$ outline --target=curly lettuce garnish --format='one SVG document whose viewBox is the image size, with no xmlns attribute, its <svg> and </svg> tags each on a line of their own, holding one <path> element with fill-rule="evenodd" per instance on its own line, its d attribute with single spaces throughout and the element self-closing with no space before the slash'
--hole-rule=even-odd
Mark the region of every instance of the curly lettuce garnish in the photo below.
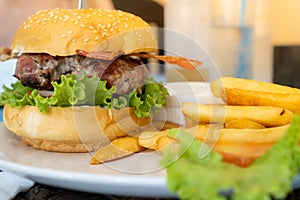
<svg viewBox="0 0 300 200">
<path fill-rule="evenodd" d="M 226 163 L 222 160 L 222 156 L 212 150 L 204 159 L 199 158 L 199 151 L 205 144 L 196 140 L 189 134 L 182 129 L 175 129 L 169 132 L 170 136 L 177 137 L 180 142 L 175 154 L 168 148 L 164 153 L 161 163 L 162 166 L 167 166 L 167 183 L 170 191 L 178 194 L 181 199 L 200 199 L 204 200 L 217 199 L 227 199 L 230 194 L 230 199 L 235 200 L 243 199 L 252 200 L 262 199 L 267 200 L 285 198 L 292 189 L 292 183 L 295 177 L 300 171 L 300 149 L 299 142 L 300 120 L 300 116 L 295 116 L 285 135 L 276 143 L 262 156 L 256 160 L 252 165 L 247 168 L 241 168 L 233 164 Z"/>
<path fill-rule="evenodd" d="M 90 78 L 84 74 L 79 78 L 75 75 L 67 74 L 69 75 L 62 75 L 60 83 L 56 82 L 52 82 L 54 90 L 52 95 L 49 97 L 44 97 L 39 94 L 37 90 L 30 87 L 25 87 L 18 81 L 15 83 L 11 84 L 11 88 L 3 86 L 4 91 L 0 94 L 0 105 L 9 104 L 10 106 L 19 108 L 26 105 L 36 106 L 41 112 L 46 112 L 47 107 L 56 106 L 64 107 L 69 106 L 94 105 L 109 109 L 118 109 L 126 107 L 135 107 L 135 114 L 139 117 L 151 116 L 149 114 L 165 105 L 168 93 L 165 87 L 160 83 L 158 83 L 151 79 L 145 80 L 145 87 L 142 94 L 138 94 L 136 89 L 129 94 L 122 96 L 115 96 L 116 90 L 114 86 L 107 90 L 106 81 L 101 81 L 97 75 Z"/>
</svg>

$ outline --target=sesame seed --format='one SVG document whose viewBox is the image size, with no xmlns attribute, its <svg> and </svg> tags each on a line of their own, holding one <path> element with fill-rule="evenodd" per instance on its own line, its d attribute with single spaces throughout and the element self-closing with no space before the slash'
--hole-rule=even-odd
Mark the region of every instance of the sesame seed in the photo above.
<svg viewBox="0 0 300 200">
<path fill-rule="evenodd" d="M 53 12 L 48 12 L 49 17 L 51 18 L 55 15 L 54 14 Z"/>
<path fill-rule="evenodd" d="M 76 42 L 77 40 L 75 37 L 73 40 L 72 38 L 72 42 Z"/>
<path fill-rule="evenodd" d="M 84 46 L 87 46 L 87 42 L 84 42 Z"/>
<path fill-rule="evenodd" d="M 112 28 L 111 27 L 110 32 L 113 32 L 114 30 L 114 28 Z"/>
<path fill-rule="evenodd" d="M 61 35 L 63 39 L 64 38 L 67 36 L 64 34 Z"/>
<path fill-rule="evenodd" d="M 87 27 L 91 30 L 95 28 L 92 26 Z"/>
<path fill-rule="evenodd" d="M 107 27 L 109 29 L 111 25 L 112 24 L 108 24 Z"/>
<path fill-rule="evenodd" d="M 70 35 L 74 32 L 71 30 L 67 32 L 69 33 L 68 34 Z"/>
<path fill-rule="evenodd" d="M 97 35 L 95 38 L 96 42 L 99 38 Z"/>
<path fill-rule="evenodd" d="M 89 39 L 86 38 L 82 41 L 87 42 L 88 42 Z"/>
<path fill-rule="evenodd" d="M 78 19 L 81 19 L 83 17 L 81 16 L 77 16 Z"/>
<path fill-rule="evenodd" d="M 128 24 L 126 24 L 124 26 L 126 30 L 128 28 Z"/>
</svg>

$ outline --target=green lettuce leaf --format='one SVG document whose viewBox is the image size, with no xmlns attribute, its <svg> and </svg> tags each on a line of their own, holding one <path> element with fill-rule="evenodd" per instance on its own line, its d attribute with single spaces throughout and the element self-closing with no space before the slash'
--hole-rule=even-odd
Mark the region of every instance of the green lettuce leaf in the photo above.
<svg viewBox="0 0 300 200">
<path fill-rule="evenodd" d="M 12 83 L 11 86 L 11 88 L 7 87 L 4 84 L 3 88 L 4 92 L 0 95 L 0 105 L 5 105 L 3 104 L 7 103 L 13 107 L 17 107 L 19 108 L 23 106 L 24 105 L 33 105 L 34 103 L 31 98 L 29 98 L 30 95 L 33 90 L 32 88 L 23 86 L 18 80 L 16 83 Z"/>
<path fill-rule="evenodd" d="M 170 149 L 166 149 L 160 164 L 166 168 L 167 172 L 167 183 L 171 192 L 177 193 L 180 198 L 185 199 L 199 199 L 204 200 L 217 199 L 226 199 L 226 193 L 232 193 L 230 199 L 237 200 L 243 199 L 244 200 L 271 200 L 272 198 L 279 199 L 285 198 L 288 193 L 292 190 L 292 184 L 293 180 L 300 170 L 300 148 L 298 144 L 299 140 L 300 122 L 300 116 L 295 116 L 285 135 L 262 156 L 255 161 L 252 165 L 246 168 L 241 168 L 233 164 L 222 162 L 222 156 L 212 150 L 205 158 L 199 158 L 199 152 L 200 148 L 205 148 L 206 145 L 196 140 L 183 129 L 175 129 L 169 132 L 170 136 L 177 137 L 180 141 L 179 146 L 175 152 Z"/>
<path fill-rule="evenodd" d="M 46 109 L 51 106 L 58 106 L 63 107 L 67 106 L 94 105 L 109 109 L 118 109 L 126 107 L 134 107 L 136 115 L 140 117 L 150 116 L 151 112 L 155 111 L 165 105 L 168 93 L 163 84 L 155 82 L 153 79 L 149 79 L 145 80 L 145 88 L 142 95 L 139 95 L 136 90 L 134 90 L 128 94 L 123 96 L 116 96 L 116 90 L 114 86 L 109 89 L 106 88 L 106 81 L 101 81 L 97 75 L 90 78 L 84 74 L 79 78 L 75 75 L 67 74 L 69 75 L 61 75 L 61 83 L 53 82 L 52 83 L 54 90 L 52 96 L 48 97 L 44 97 L 39 94 L 37 90 L 32 88 L 23 86 L 19 81 L 11 85 L 11 88 L 5 86 L 3 87 L 4 91 L 0 94 L 0 105 L 9 104 L 10 106 L 19 108 L 26 105 L 36 106 L 41 112 L 46 112 Z"/>
<path fill-rule="evenodd" d="M 139 99 L 137 96 L 137 93 L 135 92 L 131 95 L 130 100 L 130 106 L 135 107 L 136 107 L 135 114 L 139 117 L 146 117 L 151 111 L 155 113 L 157 111 L 163 107 L 166 103 L 166 97 L 168 94 L 168 92 L 165 87 L 161 84 L 156 83 L 156 82 L 151 79 L 147 79 L 145 82 L 145 87 L 144 92 Z"/>
</svg>

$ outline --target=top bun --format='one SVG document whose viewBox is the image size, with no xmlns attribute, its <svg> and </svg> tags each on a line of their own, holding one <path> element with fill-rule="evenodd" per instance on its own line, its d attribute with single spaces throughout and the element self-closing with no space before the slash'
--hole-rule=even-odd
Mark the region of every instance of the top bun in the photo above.
<svg viewBox="0 0 300 200">
<path fill-rule="evenodd" d="M 139 17 L 129 13 L 118 10 L 86 9 L 62 9 L 56 8 L 56 9 L 40 11 L 28 18 L 17 30 L 11 45 L 13 52 L 18 54 L 25 53 L 47 53 L 53 56 L 67 56 L 76 54 L 75 50 L 79 49 L 89 52 L 123 51 L 126 54 L 137 52 L 148 52 L 157 50 L 157 42 L 154 33 L 148 23 L 147 23 Z"/>
</svg>

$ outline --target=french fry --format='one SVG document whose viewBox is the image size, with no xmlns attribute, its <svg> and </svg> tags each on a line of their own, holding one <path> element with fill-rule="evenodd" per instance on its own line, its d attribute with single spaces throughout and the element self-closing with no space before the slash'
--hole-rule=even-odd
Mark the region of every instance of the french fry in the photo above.
<svg viewBox="0 0 300 200">
<path fill-rule="evenodd" d="M 138 141 L 139 145 L 149 149 L 152 149 L 157 150 L 157 140 L 162 137 L 167 135 L 167 131 L 166 130 L 164 131 L 148 132 L 144 132 L 139 136 Z"/>
<path fill-rule="evenodd" d="M 271 144 L 277 142 L 284 134 L 289 125 L 286 125 L 268 128 L 262 129 L 224 129 L 226 128 L 217 129 L 210 125 L 200 125 L 185 129 L 191 134 L 196 136 L 196 138 L 203 142 L 203 141 L 218 145 L 222 144 L 227 144 L 234 145 L 232 144 L 248 145 Z"/>
<path fill-rule="evenodd" d="M 173 138 L 167 136 L 163 136 L 159 138 L 158 137 L 156 149 L 157 150 L 161 152 L 162 152 L 164 148 L 168 146 L 168 145 L 173 143 L 177 141 Z"/>
<path fill-rule="evenodd" d="M 167 121 L 164 123 L 164 125 L 161 130 L 166 130 L 174 128 L 178 128 L 181 126 L 179 124 Z"/>
<path fill-rule="evenodd" d="M 111 143 L 104 147 L 98 150 L 93 156 L 90 161 L 90 164 L 100 164 L 109 161 L 124 157 L 141 151 L 145 149 L 145 148 L 139 145 L 138 142 L 138 138 L 130 136 L 126 136 L 126 137 L 119 138 L 112 141 Z"/>
<path fill-rule="evenodd" d="M 243 153 L 243 155 L 247 155 L 247 153 L 253 157 L 257 157 L 257 155 L 261 155 L 268 148 L 280 139 L 284 134 L 289 125 L 280 126 L 276 127 L 259 129 L 252 129 L 222 128 L 218 129 L 217 126 L 211 125 L 199 125 L 189 128 L 185 128 L 186 131 L 202 142 L 204 142 L 211 146 L 216 150 L 221 153 L 226 153 L 230 155 L 237 152 L 231 152 L 231 150 L 239 150 L 238 152 Z M 157 132 L 145 132 L 140 136 L 148 138 L 146 140 L 138 138 L 140 142 L 139 144 L 144 147 L 153 149 L 158 151 L 162 151 L 165 147 L 171 144 L 177 143 L 176 139 L 172 138 L 168 136 L 166 131 L 159 131 Z"/>
<path fill-rule="evenodd" d="M 222 155 L 225 162 L 230 162 L 242 167 L 246 167 L 250 165 L 255 159 L 263 155 L 266 151 L 272 147 L 273 143 L 265 143 L 263 144 L 252 144 L 248 145 L 240 144 L 227 144 L 221 145 L 223 144 L 217 144 L 214 146 L 214 150 Z"/>
<path fill-rule="evenodd" d="M 151 122 L 151 126 L 152 124 L 155 128 L 155 131 L 159 131 L 166 130 L 174 128 L 178 128 L 180 125 L 176 123 L 168 121 L 160 120 L 154 120 Z M 143 131 L 146 132 L 152 131 L 154 130 L 146 129 Z"/>
<path fill-rule="evenodd" d="M 226 123 L 225 122 L 224 128 L 241 129 L 247 129 L 245 128 L 254 129 L 263 129 L 266 127 L 258 123 L 247 119 L 241 118 L 239 119 L 233 120 Z"/>
<path fill-rule="evenodd" d="M 189 102 L 182 103 L 182 113 L 188 118 L 192 120 L 201 124 L 220 123 L 226 123 L 230 121 L 235 120 L 242 118 L 250 120 L 258 123 L 268 127 L 282 126 L 283 125 L 289 124 L 293 117 L 293 113 L 289 110 L 283 108 L 271 106 L 238 106 L 216 105 L 209 105 L 193 103 Z"/>
<path fill-rule="evenodd" d="M 229 77 L 223 77 L 213 81 L 210 85 L 212 93 L 217 97 L 221 98 L 228 105 L 261 106 L 275 106 L 285 108 L 297 113 L 300 113 L 300 89 L 290 87 L 277 84 L 262 82 L 258 81 L 239 78 Z"/>
</svg>

